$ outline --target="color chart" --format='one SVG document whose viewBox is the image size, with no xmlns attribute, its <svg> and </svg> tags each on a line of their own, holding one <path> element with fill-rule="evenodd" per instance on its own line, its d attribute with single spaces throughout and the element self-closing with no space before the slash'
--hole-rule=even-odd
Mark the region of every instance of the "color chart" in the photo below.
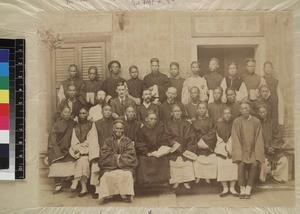
<svg viewBox="0 0 300 214">
<path fill-rule="evenodd" d="M 0 169 L 8 169 L 9 167 L 9 142 L 10 130 L 9 132 L 10 127 L 9 100 L 9 50 L 5 49 L 0 49 Z"/>
<path fill-rule="evenodd" d="M 8 180 L 25 179 L 25 39 L 0 39 L 0 180 Z"/>
</svg>

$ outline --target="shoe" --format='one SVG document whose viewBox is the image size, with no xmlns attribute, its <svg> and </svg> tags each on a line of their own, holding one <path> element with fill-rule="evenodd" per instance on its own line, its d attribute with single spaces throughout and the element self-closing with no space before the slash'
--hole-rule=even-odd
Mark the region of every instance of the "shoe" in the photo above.
<svg viewBox="0 0 300 214">
<path fill-rule="evenodd" d="M 87 195 L 87 192 L 83 192 L 85 193 L 81 193 L 77 196 L 79 197 L 83 197 Z"/>
<path fill-rule="evenodd" d="M 234 193 L 230 192 L 232 196 L 233 195 L 235 197 L 239 197 L 240 194 L 236 192 Z"/>
<path fill-rule="evenodd" d="M 131 197 L 129 196 L 125 197 L 127 198 L 122 198 L 122 201 L 126 203 L 131 203 Z"/>
<path fill-rule="evenodd" d="M 251 197 L 251 195 L 249 194 L 245 194 L 245 199 L 250 199 Z"/>
<path fill-rule="evenodd" d="M 183 186 L 188 190 L 192 189 L 191 188 L 191 186 L 187 183 L 183 183 Z"/>
<path fill-rule="evenodd" d="M 220 195 L 220 197 L 224 197 L 228 195 L 230 193 L 228 192 L 222 192 L 218 195 Z"/>
<path fill-rule="evenodd" d="M 99 194 L 97 193 L 93 193 L 92 196 L 92 198 L 96 199 L 99 198 Z"/>
<path fill-rule="evenodd" d="M 244 199 L 245 198 L 245 194 L 239 194 L 239 198 L 242 199 Z"/>
<path fill-rule="evenodd" d="M 53 194 L 57 194 L 62 192 L 63 191 L 62 186 L 63 185 L 56 185 L 55 190 L 54 189 Z"/>
<path fill-rule="evenodd" d="M 101 200 L 100 199 L 100 204 L 104 204 L 108 203 L 111 199 L 106 197 L 107 198 L 105 198 Z"/>
<path fill-rule="evenodd" d="M 179 185 L 179 183 L 175 183 L 172 188 L 175 189 L 177 189 Z"/>
<path fill-rule="evenodd" d="M 76 189 L 73 189 L 72 187 L 68 190 L 72 193 L 76 192 Z"/>
</svg>

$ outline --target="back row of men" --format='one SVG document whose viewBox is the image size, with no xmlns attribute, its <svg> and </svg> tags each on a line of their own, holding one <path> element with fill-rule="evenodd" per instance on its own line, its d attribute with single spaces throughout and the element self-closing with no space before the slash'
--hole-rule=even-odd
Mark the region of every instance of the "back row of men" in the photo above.
<svg viewBox="0 0 300 214">
<path fill-rule="evenodd" d="M 132 105 L 138 108 L 137 115 L 143 119 L 145 110 L 155 110 L 156 107 L 161 106 L 161 119 L 166 122 L 164 116 L 169 117 L 164 114 L 165 107 L 175 103 L 181 103 L 186 107 L 189 118 L 194 118 L 195 106 L 200 102 L 214 103 L 213 106 L 229 102 L 226 97 L 227 88 L 234 89 L 236 96 L 236 102 L 248 100 L 254 108 L 261 104 L 266 105 L 270 111 L 270 116 L 277 121 L 282 126 L 284 122 L 284 108 L 283 99 L 279 85 L 278 80 L 273 77 L 273 66 L 271 62 L 265 62 L 264 67 L 264 71 L 265 75 L 262 77 L 255 73 L 256 62 L 252 58 L 246 60 L 247 75 L 242 79 L 238 77 L 238 69 L 237 64 L 233 62 L 228 65 L 228 76 L 224 77 L 219 74 L 219 60 L 216 58 L 212 58 L 209 63 L 210 73 L 202 77 L 200 63 L 195 61 L 191 63 L 191 67 L 192 75 L 186 80 L 180 77 L 179 63 L 173 62 L 170 65 L 170 77 L 159 72 L 159 60 L 153 57 L 150 62 L 151 73 L 146 75 L 143 80 L 138 78 L 139 74 L 138 67 L 133 65 L 129 69 L 131 79 L 126 81 L 120 77 L 121 64 L 117 61 L 111 61 L 108 66 L 111 76 L 102 82 L 97 80 L 97 68 L 92 66 L 88 70 L 89 80 L 84 81 L 78 77 L 77 65 L 69 65 L 69 78 L 62 82 L 58 94 L 58 98 L 60 106 L 71 105 L 72 112 L 75 117 L 78 116 L 78 108 L 83 105 L 90 107 L 96 106 L 99 100 L 104 99 L 105 102 L 110 103 L 113 108 L 114 117 L 122 116 L 125 112 L 124 106 Z M 101 114 L 90 114 L 91 119 L 94 121 L 98 120 Z M 221 97 L 214 95 L 214 90 L 218 88 L 218 93 L 225 92 Z M 217 114 L 212 114 L 215 120 L 219 118 L 220 112 Z M 92 112 L 97 111 L 93 108 Z M 125 86 L 121 86 L 123 82 Z M 213 109 L 217 107 L 210 107 Z"/>
<path fill-rule="evenodd" d="M 56 184 L 54 194 L 62 190 L 62 177 L 75 176 L 70 191 L 75 191 L 80 181 L 82 189 L 79 196 L 85 196 L 87 192 L 86 184 L 90 177 L 90 184 L 97 186 L 96 195 L 103 201 L 109 200 L 112 195 L 120 194 L 124 201 L 130 202 L 134 194 L 133 189 L 133 175 L 137 175 L 136 180 L 138 184 L 161 183 L 171 183 L 175 190 L 181 182 L 186 189 L 191 188 L 189 183 L 195 180 L 197 184 L 202 178 L 208 182 L 212 179 L 216 179 L 221 182 L 223 189 L 219 196 L 223 197 L 230 193 L 241 198 L 250 198 L 252 186 L 258 173 L 263 181 L 268 170 L 276 182 L 286 181 L 288 172 L 288 161 L 281 149 L 283 142 L 277 126 L 278 115 L 274 117 L 274 108 L 279 106 L 279 101 L 274 102 L 270 97 L 270 86 L 260 83 L 264 80 L 259 77 L 258 88 L 247 90 L 240 94 L 247 81 L 243 82 L 237 78 L 224 78 L 225 83 L 231 84 L 223 93 L 223 88 L 217 85 L 212 89 L 207 85 L 210 76 L 214 81 L 219 74 L 213 68 L 218 66 L 218 60 L 212 59 L 210 63 L 211 73 L 204 78 L 199 76 L 199 62 L 192 63 L 192 69 L 198 70 L 192 76 L 183 82 L 183 88 L 171 86 L 164 90 L 164 84 L 169 84 L 170 80 L 158 71 L 159 64 L 157 59 L 151 59 L 152 74 L 146 76 L 140 86 L 147 85 L 140 96 L 134 97 L 130 91 L 130 80 L 125 84 L 119 81 L 115 83 L 115 97 L 108 88 L 111 88 L 114 79 L 118 79 L 120 64 L 114 61 L 109 64 L 110 70 L 117 75 L 95 92 L 88 90 L 94 81 L 87 81 L 78 87 L 78 83 L 83 81 L 75 78 L 64 88 L 66 81 L 62 83 L 61 91 L 66 92 L 64 99 L 61 95 L 60 113 L 55 116 L 56 121 L 49 135 L 48 154 L 50 169 L 49 177 L 54 177 Z M 235 192 L 236 179 L 240 188 L 240 193 Z M 96 69 L 92 67 L 89 71 L 90 79 L 93 73 Z M 76 66 L 70 66 L 70 76 L 76 77 L 71 71 Z M 182 102 L 177 100 L 177 94 L 182 94 Z M 178 76 L 179 65 L 175 63 L 176 70 Z M 254 61 L 249 59 L 247 66 L 251 65 Z M 174 69 L 174 63 L 171 63 L 171 74 Z M 241 83 L 236 91 L 237 80 Z M 186 105 L 183 104 L 185 97 L 188 101 Z M 266 80 L 275 78 L 265 76 Z M 257 173 L 259 165 L 262 171 Z M 133 77 L 132 81 L 139 80 Z M 203 84 L 199 86 L 200 79 Z M 186 89 L 188 94 L 184 95 Z"/>
</svg>

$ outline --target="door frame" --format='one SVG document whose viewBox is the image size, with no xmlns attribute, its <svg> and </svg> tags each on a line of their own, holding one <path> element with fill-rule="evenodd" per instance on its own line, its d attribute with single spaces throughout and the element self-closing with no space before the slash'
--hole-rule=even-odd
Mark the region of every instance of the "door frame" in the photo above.
<svg viewBox="0 0 300 214">
<path fill-rule="evenodd" d="M 266 59 L 265 58 L 266 54 L 265 39 L 264 37 L 203 37 L 199 38 L 192 38 L 191 41 L 191 55 L 192 61 L 197 61 L 198 59 L 197 50 L 198 46 L 211 47 L 221 48 L 224 47 L 228 48 L 231 47 L 254 47 L 254 57 L 256 61 L 256 73 L 261 75 L 262 77 L 263 73 L 263 63 L 264 63 Z"/>
</svg>

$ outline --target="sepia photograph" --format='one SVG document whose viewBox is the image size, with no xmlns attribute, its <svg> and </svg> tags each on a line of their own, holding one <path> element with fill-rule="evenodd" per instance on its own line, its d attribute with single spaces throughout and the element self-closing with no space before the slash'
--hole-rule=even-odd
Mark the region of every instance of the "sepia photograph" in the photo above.
<svg viewBox="0 0 300 214">
<path fill-rule="evenodd" d="M 38 43 L 38 65 L 42 84 L 41 89 L 42 107 L 36 122 L 44 128 L 39 134 L 39 205 L 43 207 L 261 207 L 295 207 L 294 91 L 293 13 L 288 11 L 272 12 L 245 12 L 239 11 L 203 12 L 158 11 L 66 12 L 40 12 L 37 19 Z"/>
</svg>

